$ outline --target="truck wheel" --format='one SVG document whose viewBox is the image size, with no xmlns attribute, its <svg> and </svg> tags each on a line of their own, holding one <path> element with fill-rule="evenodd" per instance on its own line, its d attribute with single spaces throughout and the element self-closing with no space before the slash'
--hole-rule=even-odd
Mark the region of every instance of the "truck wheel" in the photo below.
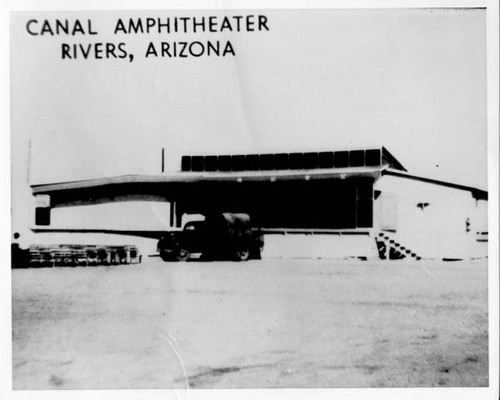
<svg viewBox="0 0 500 400">
<path fill-rule="evenodd" d="M 250 255 L 250 251 L 248 246 L 242 245 L 237 247 L 235 257 L 237 262 L 238 261 L 246 261 L 249 259 Z"/>
<path fill-rule="evenodd" d="M 160 253 L 160 257 L 163 261 L 167 262 L 168 261 L 172 261 L 172 256 L 171 258 L 170 254 L 165 251 L 161 250 Z"/>
<path fill-rule="evenodd" d="M 175 251 L 175 260 L 178 261 L 186 261 L 188 260 L 190 256 L 190 253 L 187 249 L 180 247 Z"/>
</svg>

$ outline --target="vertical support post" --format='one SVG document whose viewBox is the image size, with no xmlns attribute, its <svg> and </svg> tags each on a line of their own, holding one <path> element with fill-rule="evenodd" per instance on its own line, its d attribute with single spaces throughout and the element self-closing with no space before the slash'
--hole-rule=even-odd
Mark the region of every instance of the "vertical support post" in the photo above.
<svg viewBox="0 0 500 400">
<path fill-rule="evenodd" d="M 181 207 L 178 205 L 176 205 L 176 226 L 177 228 L 181 228 L 182 226 L 182 216 L 183 214 L 182 207 Z"/>
<path fill-rule="evenodd" d="M 175 227 L 176 225 L 175 221 L 176 219 L 176 202 L 172 200 L 170 200 L 170 216 L 169 214 L 170 227 Z"/>
<path fill-rule="evenodd" d="M 175 200 L 171 200 L 170 203 L 170 226 L 180 228 L 182 225 L 182 220 L 183 210 Z"/>
<path fill-rule="evenodd" d="M 162 148 L 161 155 L 161 172 L 164 173 L 165 171 L 165 150 L 166 149 Z"/>
</svg>

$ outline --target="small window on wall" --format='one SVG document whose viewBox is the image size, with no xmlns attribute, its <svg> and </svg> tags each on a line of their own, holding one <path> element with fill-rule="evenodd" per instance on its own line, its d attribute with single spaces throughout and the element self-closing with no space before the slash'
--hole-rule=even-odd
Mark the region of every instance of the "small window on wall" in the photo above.
<svg viewBox="0 0 500 400">
<path fill-rule="evenodd" d="M 280 170 L 284 170 L 289 168 L 289 155 L 286 153 L 280 153 L 275 155 L 274 159 L 275 169 Z"/>
<path fill-rule="evenodd" d="M 181 161 L 181 170 L 184 171 L 191 171 L 191 165 L 192 163 L 191 156 L 182 156 Z"/>
<path fill-rule="evenodd" d="M 246 155 L 246 166 L 248 170 L 253 171 L 259 170 L 259 164 L 260 156 L 256 154 L 252 154 L 250 155 Z"/>
<path fill-rule="evenodd" d="M 191 167 L 193 171 L 200 172 L 204 170 L 204 161 L 205 161 L 203 156 L 193 156 L 191 160 Z"/>
<path fill-rule="evenodd" d="M 222 155 L 218 157 L 219 169 L 221 171 L 231 171 L 231 156 L 227 155 Z"/>
<path fill-rule="evenodd" d="M 274 154 L 262 154 L 264 155 L 260 155 L 260 170 L 273 170 L 274 168 Z"/>
<path fill-rule="evenodd" d="M 245 160 L 245 156 L 243 155 L 234 155 L 232 156 L 231 157 L 231 166 L 233 171 L 242 171 L 246 169 Z"/>
<path fill-rule="evenodd" d="M 339 151 L 334 153 L 334 167 L 337 168 L 344 168 L 348 167 L 349 163 L 349 152 L 347 151 Z"/>
<path fill-rule="evenodd" d="M 304 168 L 304 154 L 302 153 L 291 153 L 289 156 L 289 165 L 290 169 L 300 169 Z"/>
<path fill-rule="evenodd" d="M 333 168 L 334 166 L 334 153 L 332 152 L 320 152 L 319 155 L 319 168 Z"/>
<path fill-rule="evenodd" d="M 350 151 L 349 158 L 349 163 L 351 167 L 355 167 L 364 166 L 365 162 L 364 157 L 364 151 L 362 150 L 352 150 L 354 151 Z"/>
<path fill-rule="evenodd" d="M 366 150 L 365 155 L 365 165 L 368 166 L 377 166 L 381 165 L 381 154 L 380 149 L 372 149 L 370 150 Z"/>
<path fill-rule="evenodd" d="M 421 202 L 417 203 L 417 208 L 421 209 L 422 211 L 429 206 L 429 203 L 427 202 Z"/>
<path fill-rule="evenodd" d="M 314 152 L 310 152 L 308 153 L 304 153 L 303 164 L 305 169 L 314 169 L 318 168 L 319 158 L 319 154 Z"/>
<path fill-rule="evenodd" d="M 217 171 L 218 169 L 218 160 L 217 156 L 206 156 L 205 159 L 205 170 L 208 171 Z"/>
</svg>

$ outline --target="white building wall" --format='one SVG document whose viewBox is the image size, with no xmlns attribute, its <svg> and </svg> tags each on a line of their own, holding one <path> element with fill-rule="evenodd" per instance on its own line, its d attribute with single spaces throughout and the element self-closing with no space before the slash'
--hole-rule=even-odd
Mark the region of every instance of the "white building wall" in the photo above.
<svg viewBox="0 0 500 400">
<path fill-rule="evenodd" d="M 487 255 L 487 243 L 481 243 L 477 241 L 477 231 L 487 231 L 486 201 L 477 201 L 469 191 L 411 179 L 385 175 L 376 184 L 375 189 L 382 192 L 374 204 L 375 224 L 374 228 L 384 231 L 390 230 L 391 237 L 423 258 L 466 258 L 483 257 Z M 469 230 L 467 233 L 466 224 L 469 220 Z"/>
<path fill-rule="evenodd" d="M 317 258 L 338 259 L 355 258 L 378 259 L 378 254 L 375 241 L 372 237 L 366 235 L 351 235 L 321 234 L 269 234 L 265 236 L 265 242 L 262 257 L 267 258 Z"/>
<path fill-rule="evenodd" d="M 128 201 L 90 205 L 55 208 L 51 209 L 51 220 L 50 229 L 98 229 L 121 230 L 146 230 L 159 231 L 171 229 L 170 224 L 170 203 L 166 202 L 138 201 Z M 43 245 L 66 244 L 128 245 L 136 245 L 144 256 L 156 254 L 156 245 L 158 240 L 131 236 L 95 233 L 35 233 L 28 231 L 22 233 L 22 246 L 27 247 L 33 244 Z"/>
<path fill-rule="evenodd" d="M 51 209 L 51 228 L 82 229 L 104 229 L 127 230 L 167 230 L 170 226 L 170 203 L 166 202 L 140 201 L 124 201 L 90 205 L 55 208 Z"/>
</svg>

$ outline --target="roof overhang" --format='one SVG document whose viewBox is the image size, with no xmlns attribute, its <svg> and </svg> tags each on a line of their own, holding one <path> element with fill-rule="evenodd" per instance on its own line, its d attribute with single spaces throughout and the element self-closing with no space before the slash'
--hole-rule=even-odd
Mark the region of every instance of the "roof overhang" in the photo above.
<svg viewBox="0 0 500 400">
<path fill-rule="evenodd" d="M 479 200 L 488 200 L 488 192 L 484 190 L 477 188 L 445 181 L 437 180 L 410 174 L 408 173 L 388 168 L 382 170 L 380 174 L 385 175 L 394 176 L 407 179 L 419 181 L 442 186 L 471 192 L 473 197 Z"/>
<path fill-rule="evenodd" d="M 294 181 L 328 179 L 343 179 L 363 177 L 377 179 L 381 176 L 382 167 L 363 167 L 341 168 L 326 170 L 305 170 L 295 171 L 287 170 L 273 171 L 217 172 L 178 172 L 166 173 L 159 175 L 128 175 L 84 180 L 45 184 L 39 184 L 31 185 L 32 189 L 34 195 L 45 194 L 64 191 L 103 187 L 113 185 L 140 184 L 147 184 L 152 185 L 159 184 L 163 185 L 168 184 L 177 184 L 181 183 L 190 184 L 205 182 L 259 182 Z"/>
</svg>

